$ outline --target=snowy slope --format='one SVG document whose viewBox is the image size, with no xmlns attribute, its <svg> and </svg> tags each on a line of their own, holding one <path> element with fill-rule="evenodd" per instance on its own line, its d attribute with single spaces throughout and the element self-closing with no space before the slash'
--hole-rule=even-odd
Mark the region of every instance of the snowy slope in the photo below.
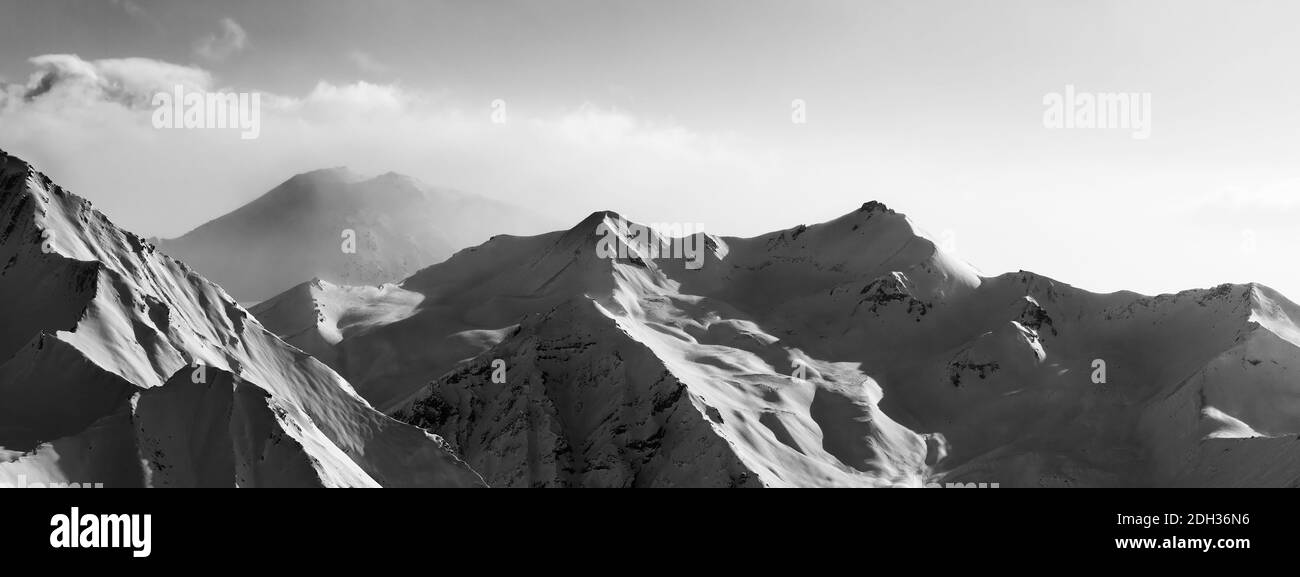
<svg viewBox="0 0 1300 577">
<path fill-rule="evenodd" d="M 160 250 L 187 263 L 201 274 L 222 286 L 242 302 L 260 301 L 315 277 L 335 282 L 364 285 L 398 281 L 421 268 L 445 259 L 456 249 L 481 243 L 493 232 L 534 233 L 550 229 L 544 221 L 526 211 L 482 197 L 433 187 L 407 176 L 391 173 L 373 177 L 364 177 L 343 167 L 298 174 L 249 204 L 174 239 L 153 240 Z"/>
<path fill-rule="evenodd" d="M 123 486 L 477 486 L 482 479 L 447 449 L 441 439 L 376 412 L 342 378 L 321 363 L 276 338 L 221 289 L 136 236 L 115 227 L 84 200 L 65 191 L 19 159 L 0 153 L 0 317 L 5 323 L 0 335 L 0 482 L 79 482 Z"/>
<path fill-rule="evenodd" d="M 634 251 L 631 259 L 600 258 L 595 251 L 600 231 L 618 226 L 616 213 L 596 213 L 571 230 L 530 237 L 498 236 L 394 285 L 361 289 L 318 283 L 300 286 L 253 310 L 269 327 L 337 368 L 378 408 L 443 434 L 491 484 L 511 486 L 741 485 L 788 486 L 914 486 L 936 482 L 986 482 L 1009 486 L 1155 485 L 1292 485 L 1300 479 L 1294 440 L 1300 432 L 1297 307 L 1265 286 L 1229 286 L 1151 297 L 1131 293 L 1093 294 L 1025 271 L 987 278 L 943 252 L 906 217 L 872 201 L 839 219 L 747 239 L 710 237 L 705 266 L 693 271 L 681 260 Z M 1095 361 L 1105 362 L 1105 383 L 1093 382 Z M 495 360 L 504 361 L 506 381 L 493 382 Z"/>
</svg>

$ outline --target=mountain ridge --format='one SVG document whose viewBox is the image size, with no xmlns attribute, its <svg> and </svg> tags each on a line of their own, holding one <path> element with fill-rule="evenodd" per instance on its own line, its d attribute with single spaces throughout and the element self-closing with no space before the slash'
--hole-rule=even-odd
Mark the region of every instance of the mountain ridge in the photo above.
<svg viewBox="0 0 1300 577">
<path fill-rule="evenodd" d="M 338 374 L 275 337 L 222 290 L 181 263 L 162 254 L 138 236 L 117 228 L 86 201 L 64 190 L 22 160 L 0 152 L 0 259 L 6 263 L 0 275 L 0 313 L 8 322 L 0 376 L 0 478 L 48 482 L 106 482 L 110 486 L 481 486 L 481 479 L 444 446 L 440 438 L 376 413 Z"/>
<path fill-rule="evenodd" d="M 531 237 L 498 237 L 414 274 L 388 291 L 406 291 L 409 305 L 394 323 L 374 322 L 330 346 L 342 358 L 365 359 L 387 350 L 384 372 L 356 377 L 362 395 L 379 394 L 377 406 L 475 448 L 463 455 L 493 483 L 514 486 L 688 484 L 697 481 L 684 469 L 641 468 L 660 456 L 607 460 L 640 445 L 624 437 L 582 438 L 591 431 L 571 424 L 604 417 L 636 431 L 653 421 L 665 438 L 705 424 L 730 452 L 709 457 L 720 470 L 741 471 L 764 486 L 859 485 L 917 485 L 939 481 L 998 482 L 1001 486 L 1234 483 L 1242 478 L 1226 476 L 1204 443 L 1248 443 L 1254 453 L 1259 439 L 1196 431 L 1300 429 L 1286 412 L 1256 408 L 1288 404 L 1291 349 L 1265 347 L 1271 363 L 1251 374 L 1228 368 L 1206 373 L 1209 403 L 1168 408 L 1157 392 L 1171 391 L 1242 346 L 1266 347 L 1269 337 L 1247 338 L 1253 325 L 1274 327 L 1261 335 L 1290 334 L 1294 326 L 1293 303 L 1261 285 L 1234 285 L 1149 297 L 1127 292 L 1096 294 L 1027 271 L 987 277 L 945 252 L 904 214 L 870 201 L 842 217 L 747 238 L 713 237 L 701 270 L 635 250 L 595 266 L 597 244 L 612 220 L 632 223 L 613 211 L 598 211 L 570 229 Z M 581 352 L 556 353 L 564 339 L 587 333 L 626 335 L 593 340 L 682 384 L 694 410 L 668 423 L 641 408 L 654 405 L 655 393 L 612 376 L 600 361 Z M 508 449 L 544 433 L 551 442 L 550 469 L 528 466 Z M 586 406 L 617 391 L 626 395 L 618 410 L 566 417 L 558 398 Z M 526 366 L 524 382 L 491 383 L 492 360 Z M 612 475 L 571 454 L 587 442 L 606 465 L 625 472 Z M 1277 468 L 1269 484 L 1300 481 L 1300 460 L 1293 469 Z M 542 421 L 497 421 L 498 416 L 527 408 Z M 334 317 L 373 318 L 375 310 L 341 307 Z M 1162 457 L 1176 452 L 1204 464 L 1189 469 Z M 1105 361 L 1109 372 L 1102 383 L 1092 382 L 1095 360 Z M 338 300 L 326 286 L 311 298 L 315 304 Z M 451 355 L 402 347 L 414 339 Z M 1151 425 L 1174 416 L 1192 426 Z M 1258 383 L 1239 393 L 1226 382 Z M 1293 451 L 1282 451 L 1277 458 L 1300 459 Z M 664 444 L 656 451 L 688 450 Z"/>
</svg>

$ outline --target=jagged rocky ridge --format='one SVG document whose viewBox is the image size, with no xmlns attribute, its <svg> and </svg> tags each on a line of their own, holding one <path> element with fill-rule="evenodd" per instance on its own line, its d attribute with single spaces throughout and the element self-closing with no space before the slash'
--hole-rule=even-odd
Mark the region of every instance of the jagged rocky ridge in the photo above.
<svg viewBox="0 0 1300 577">
<path fill-rule="evenodd" d="M 106 486 L 330 486 L 481 486 L 483 481 L 435 436 L 374 411 L 336 372 L 269 333 L 224 291 L 131 233 L 118 229 L 85 200 L 66 192 L 20 159 L 0 153 L 0 397 L 0 483 L 102 483 Z"/>
<path fill-rule="evenodd" d="M 709 257 L 700 271 L 635 250 L 627 260 L 597 257 L 598 235 L 620 217 L 598 212 L 571 230 L 531 237 L 498 236 L 394 285 L 349 288 L 322 282 L 306 283 L 253 310 L 268 326 L 347 376 L 380 409 L 440 432 L 490 484 L 505 486 L 763 485 L 768 486 L 913 486 L 936 482 L 990 482 L 1003 486 L 1294 485 L 1300 478 L 1300 334 L 1296 306 L 1267 287 L 1237 284 L 1152 298 L 1132 293 L 1094 294 L 1025 271 L 987 278 L 942 251 L 902 215 L 874 202 L 833 221 L 745 239 L 709 237 Z M 505 383 L 492 382 L 494 360 L 508 368 Z M 1105 383 L 1095 383 L 1097 360 L 1105 364 Z"/>
</svg>

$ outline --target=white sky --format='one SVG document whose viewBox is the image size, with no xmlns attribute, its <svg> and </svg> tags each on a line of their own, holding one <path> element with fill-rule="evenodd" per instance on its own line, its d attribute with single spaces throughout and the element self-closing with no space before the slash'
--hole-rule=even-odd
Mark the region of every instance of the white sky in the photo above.
<svg viewBox="0 0 1300 577">
<path fill-rule="evenodd" d="M 989 274 L 1026 268 L 1090 290 L 1164 292 L 1228 282 L 1259 281 L 1300 299 L 1300 273 L 1289 258 L 1300 250 L 1300 106 L 1298 2 L 863 1 L 471 2 L 191 2 L 136 0 L 0 0 L 0 147 L 32 161 L 127 228 L 146 235 L 174 236 L 247 202 L 297 172 L 341 164 L 372 173 L 392 170 L 511 202 L 572 224 L 594 210 L 612 209 L 643 222 L 696 221 L 721 234 L 748 235 L 831 219 L 875 198 L 906 214 L 935 236 L 953 238 L 959 255 Z M 262 137 L 244 142 L 235 131 L 159 131 L 150 126 L 147 94 L 176 83 L 264 93 Z M 1150 92 L 1152 99 L 1152 137 L 1140 142 L 1121 130 L 1049 130 L 1043 127 L 1043 96 L 1069 85 L 1086 92 Z M 508 123 L 490 123 L 491 101 L 507 102 Z M 807 102 L 807 124 L 791 123 L 791 100 Z M 23 97 L 42 77 L 58 81 L 34 100 Z"/>
</svg>

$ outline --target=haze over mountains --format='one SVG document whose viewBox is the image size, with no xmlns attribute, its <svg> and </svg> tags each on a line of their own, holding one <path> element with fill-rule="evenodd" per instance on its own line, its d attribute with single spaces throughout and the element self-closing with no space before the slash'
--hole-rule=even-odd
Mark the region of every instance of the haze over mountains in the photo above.
<svg viewBox="0 0 1300 577">
<path fill-rule="evenodd" d="M 342 167 L 298 174 L 252 202 L 174 239 L 151 239 L 165 253 L 182 260 L 244 302 L 256 302 L 275 295 L 314 276 L 334 282 L 362 285 L 399 281 L 419 269 L 445 259 L 456 250 L 480 243 L 496 233 L 538 233 L 553 228 L 546 220 L 524 210 L 480 196 L 430 186 L 410 177 L 391 172 L 369 178 Z"/>
<path fill-rule="evenodd" d="M 596 212 L 570 229 L 529 236 L 499 235 L 412 274 L 399 284 L 351 286 L 310 278 L 247 311 L 220 287 L 107 219 L 17 158 L 0 157 L 0 482 L 96 481 L 113 486 L 704 486 L 708 487 L 919 486 L 943 481 L 1019 486 L 1294 486 L 1300 483 L 1300 307 L 1265 286 L 1231 285 L 1153 297 L 1131 293 L 1095 294 L 1025 271 L 986 278 L 942 250 L 904 215 L 872 201 L 833 221 L 746 238 L 704 236 L 703 261 L 651 253 L 616 212 Z M 240 223 L 316 196 L 317 182 L 364 182 L 334 174 L 308 173 L 257 202 L 270 206 L 227 221 Z M 383 182 L 373 186 L 406 198 L 422 187 Z"/>
<path fill-rule="evenodd" d="M 1095 294 L 1025 271 L 986 278 L 944 252 L 903 215 L 874 202 L 833 221 L 747 238 L 709 237 L 705 265 L 692 271 L 683 259 L 656 258 L 624 234 L 630 258 L 605 258 L 595 250 L 603 233 L 622 229 L 617 213 L 598 212 L 569 230 L 528 237 L 500 236 L 425 269 L 398 285 L 350 287 L 321 282 L 305 283 L 252 309 L 269 329 L 338 370 L 376 407 L 440 434 L 492 486 L 914 486 L 937 482 L 987 482 L 1004 486 L 1296 485 L 1300 477 L 1300 333 L 1297 306 L 1263 285 L 1228 285 L 1153 298 L 1133 293 Z"/>
<path fill-rule="evenodd" d="M 86 201 L 63 190 L 26 163 L 0 151 L 0 320 L 0 482 L 24 486 L 35 483 L 102 483 L 107 487 L 268 486 L 482 486 L 482 481 L 435 436 L 377 413 L 336 372 L 276 338 L 224 291 L 135 235 L 118 229 Z"/>
</svg>

